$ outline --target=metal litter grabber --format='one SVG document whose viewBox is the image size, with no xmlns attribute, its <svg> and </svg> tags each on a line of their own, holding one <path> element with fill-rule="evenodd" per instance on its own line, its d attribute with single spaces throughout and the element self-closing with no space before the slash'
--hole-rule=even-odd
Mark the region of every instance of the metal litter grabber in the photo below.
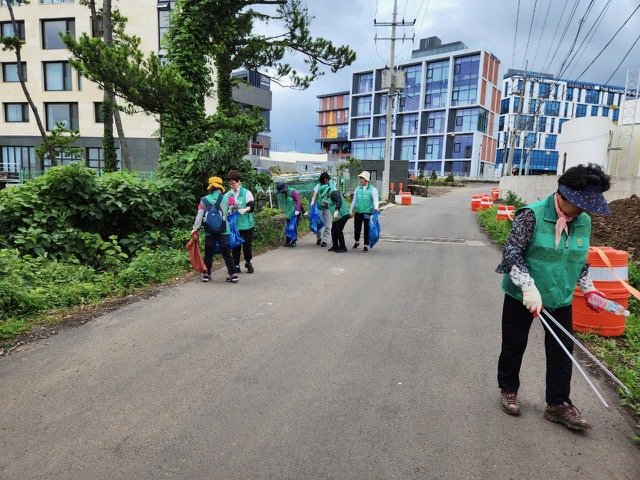
<svg viewBox="0 0 640 480">
<path fill-rule="evenodd" d="M 630 390 L 610 371 L 585 347 L 570 333 L 546 310 L 544 309 L 540 312 L 544 312 L 549 319 L 566 335 L 597 365 L 617 384 L 624 390 L 627 395 L 631 395 Z M 559 339 L 555 338 L 559 341 Z"/>
<path fill-rule="evenodd" d="M 555 339 L 563 350 L 569 357 L 593 391 L 607 409 L 609 407 L 607 403 L 588 377 L 579 364 L 560 340 L 556 334 L 550 327 L 546 320 L 544 319 L 542 315 L 538 315 L 538 317 L 543 324 Z M 558 325 L 559 325 L 557 321 L 550 316 L 548 312 L 543 309 L 540 313 L 544 312 Z M 572 337 L 574 342 L 577 343 L 576 339 Z"/>
</svg>

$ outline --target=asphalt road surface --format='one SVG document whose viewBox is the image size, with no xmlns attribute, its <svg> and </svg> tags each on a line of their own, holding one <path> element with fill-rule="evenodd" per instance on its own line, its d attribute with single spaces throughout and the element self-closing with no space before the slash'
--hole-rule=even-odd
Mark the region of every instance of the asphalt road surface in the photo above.
<svg viewBox="0 0 640 480">
<path fill-rule="evenodd" d="M 496 380 L 496 365 L 500 347 L 501 277 L 494 272 L 502 252 L 485 237 L 469 207 L 471 195 L 491 188 L 482 186 L 456 189 L 438 198 L 414 198 L 413 205 L 385 208 L 380 216 L 383 238 L 368 255 L 360 249 L 337 255 L 317 246 L 311 234 L 299 240 L 297 249 L 280 248 L 254 258 L 255 275 L 242 274 L 239 284 L 227 284 L 220 269 L 207 284 L 196 278 L 33 345 L 0 361 L 0 479 L 498 479 L 640 479 L 640 450 L 632 444 L 632 419 L 619 408 L 616 393 L 600 375 L 593 380 L 612 406 L 608 411 L 600 404 L 578 373 L 574 372 L 572 398 L 595 429 L 579 434 L 544 419 L 544 356 L 541 326 L 535 322 L 521 373 L 522 417 L 511 417 L 501 411 Z M 352 246 L 353 221 L 347 222 L 348 245 Z"/>
</svg>

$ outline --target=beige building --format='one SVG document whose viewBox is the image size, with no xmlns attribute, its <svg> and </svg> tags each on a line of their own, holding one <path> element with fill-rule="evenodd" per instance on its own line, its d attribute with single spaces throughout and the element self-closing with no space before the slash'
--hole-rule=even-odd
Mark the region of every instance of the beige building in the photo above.
<svg viewBox="0 0 640 480">
<path fill-rule="evenodd" d="M 22 51 L 22 60 L 25 67 L 28 89 L 46 129 L 51 132 L 57 122 L 62 121 L 71 129 L 79 128 L 81 137 L 78 146 L 82 147 L 86 164 L 94 168 L 101 168 L 103 126 L 100 111 L 103 93 L 95 84 L 82 77 L 69 66 L 68 59 L 70 54 L 59 38 L 59 32 L 69 31 L 77 36 L 91 32 L 90 13 L 88 7 L 80 5 L 78 0 L 33 0 L 27 6 L 15 1 L 13 10 L 18 24 L 18 34 L 25 42 Z M 37 125 L 18 80 L 15 52 L 0 51 L 1 76 L 0 97 L 0 176 L 15 178 L 21 173 L 43 169 L 33 150 L 42 142 Z M 126 32 L 141 38 L 140 48 L 144 53 L 155 52 L 161 55 L 160 42 L 169 25 L 169 13 L 176 1 L 137 0 L 113 2 L 113 9 L 117 8 L 128 19 Z M 128 147 L 134 169 L 140 171 L 156 170 L 160 142 L 153 136 L 159 126 L 157 118 L 143 113 L 132 115 L 121 114 Z M 2 35 L 13 35 L 13 30 L 5 0 L 0 0 L 0 26 Z M 208 114 L 215 111 L 214 100 L 210 99 L 207 105 Z M 101 9 L 102 1 L 96 0 L 97 7 Z M 69 159 L 62 159 L 62 163 L 68 163 Z"/>
</svg>

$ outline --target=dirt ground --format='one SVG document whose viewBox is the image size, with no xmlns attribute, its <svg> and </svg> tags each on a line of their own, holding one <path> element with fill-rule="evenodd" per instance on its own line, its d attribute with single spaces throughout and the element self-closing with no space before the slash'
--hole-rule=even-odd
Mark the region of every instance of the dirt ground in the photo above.
<svg viewBox="0 0 640 480">
<path fill-rule="evenodd" d="M 591 214 L 592 222 L 592 234 L 590 244 L 596 246 L 609 246 L 618 250 L 628 251 L 637 257 L 640 253 L 640 198 L 634 195 L 629 198 L 617 200 L 610 202 L 611 215 L 607 215 Z"/>
</svg>

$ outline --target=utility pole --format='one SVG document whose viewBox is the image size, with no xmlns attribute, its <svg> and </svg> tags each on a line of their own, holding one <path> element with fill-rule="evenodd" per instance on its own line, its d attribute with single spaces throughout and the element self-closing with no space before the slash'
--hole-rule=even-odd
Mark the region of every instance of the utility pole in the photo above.
<svg viewBox="0 0 640 480">
<path fill-rule="evenodd" d="M 385 131 L 385 139 L 384 168 L 382 186 L 382 196 L 383 200 L 388 201 L 390 182 L 391 141 L 392 123 L 394 98 L 397 91 L 403 88 L 404 84 L 404 75 L 398 75 L 395 69 L 395 49 L 397 18 L 397 0 L 394 0 L 394 5 L 391 23 L 385 23 L 377 22 L 374 18 L 374 26 L 391 27 L 391 38 L 382 38 L 382 40 L 391 40 L 390 53 L 390 59 L 386 81 L 388 82 L 387 93 L 387 105 Z M 403 20 L 401 23 L 402 26 L 410 25 Z M 409 24 L 413 26 L 416 20 Z M 383 87 L 386 85 L 383 80 Z"/>
</svg>

